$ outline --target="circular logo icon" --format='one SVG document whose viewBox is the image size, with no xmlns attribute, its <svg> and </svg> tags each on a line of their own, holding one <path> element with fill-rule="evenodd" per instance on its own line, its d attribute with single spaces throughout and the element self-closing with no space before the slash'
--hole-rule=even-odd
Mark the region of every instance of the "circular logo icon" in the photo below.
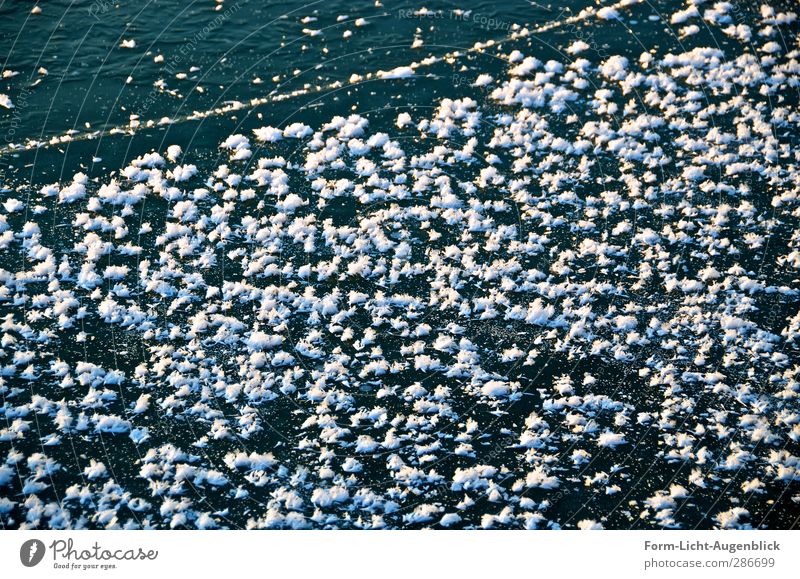
<svg viewBox="0 0 800 579">
<path fill-rule="evenodd" d="M 37 539 L 30 539 L 23 543 L 20 549 L 20 559 L 23 565 L 27 567 L 33 567 L 40 563 L 45 554 L 45 546 L 43 542 Z"/>
</svg>

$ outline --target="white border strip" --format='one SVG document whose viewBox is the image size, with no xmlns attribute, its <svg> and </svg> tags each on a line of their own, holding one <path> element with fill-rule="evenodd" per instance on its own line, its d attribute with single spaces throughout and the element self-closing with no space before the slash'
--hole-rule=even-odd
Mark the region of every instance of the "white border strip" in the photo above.
<svg viewBox="0 0 800 579">
<path fill-rule="evenodd" d="M 23 578 L 98 576 L 113 578 L 172 577 L 295 577 L 336 577 L 382 579 L 417 577 L 507 577 L 512 573 L 528 577 L 640 577 L 655 576 L 740 577 L 793 576 L 800 567 L 800 534 L 790 531 L 401 531 L 66 531 L 6 531 L 0 535 L 0 563 L 4 577 Z M 41 541 L 45 548 L 38 564 L 29 568 L 20 560 L 30 554 L 30 542 Z M 146 560 L 123 560 L 144 555 Z"/>
</svg>

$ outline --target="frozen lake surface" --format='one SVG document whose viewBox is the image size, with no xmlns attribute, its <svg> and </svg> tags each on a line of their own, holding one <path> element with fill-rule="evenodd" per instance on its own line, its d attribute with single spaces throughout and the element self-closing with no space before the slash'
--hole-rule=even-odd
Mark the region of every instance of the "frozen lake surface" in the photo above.
<svg viewBox="0 0 800 579">
<path fill-rule="evenodd" d="M 800 131 L 800 45 L 795 2 L 612 1 L 424 3 L 250 1 L 124 3 L 97 2 L 0 3 L 0 395 L 0 524 L 5 528 L 497 528 L 523 529 L 794 528 L 800 516 Z"/>
</svg>

